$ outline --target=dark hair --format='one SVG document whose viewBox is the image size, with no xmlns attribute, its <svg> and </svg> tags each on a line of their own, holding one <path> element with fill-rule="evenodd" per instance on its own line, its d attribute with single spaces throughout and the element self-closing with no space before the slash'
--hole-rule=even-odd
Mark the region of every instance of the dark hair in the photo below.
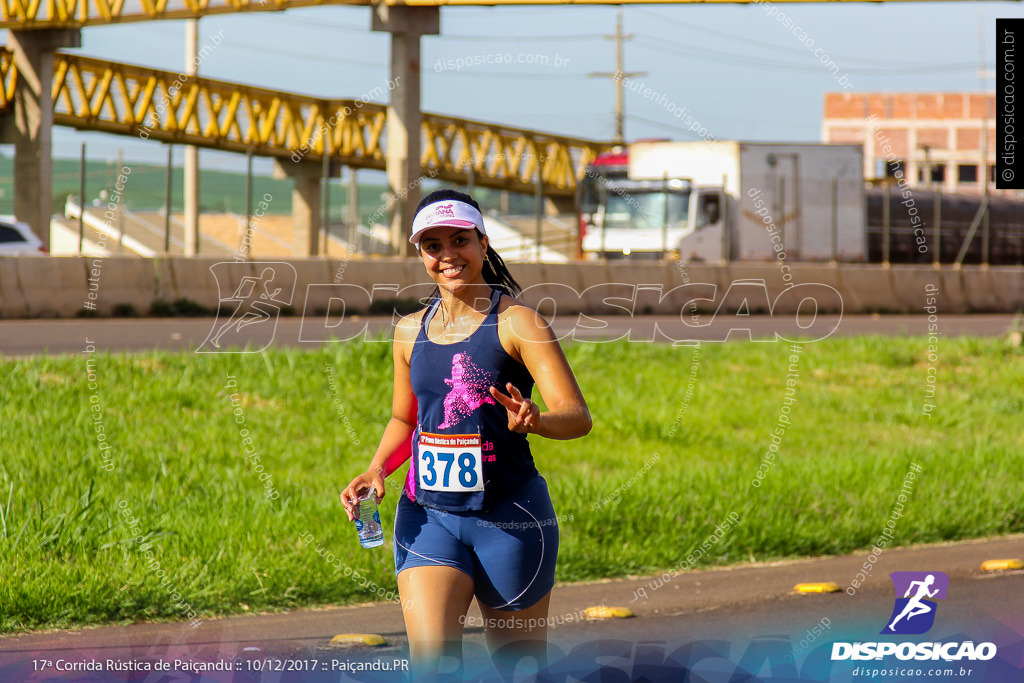
<svg viewBox="0 0 1024 683">
<path fill-rule="evenodd" d="M 507 266 L 492 246 L 488 244 L 482 274 L 486 283 L 514 297 L 519 296 L 522 292 L 522 288 L 512 275 Z M 428 194 L 420 201 L 416 209 L 416 215 L 425 207 L 439 201 L 459 201 L 470 205 L 482 212 L 477 201 L 467 194 L 453 189 L 439 189 Z M 440 297 L 440 291 L 436 286 L 431 294 L 431 299 Z M 482 236 L 478 229 L 477 236 Z"/>
</svg>

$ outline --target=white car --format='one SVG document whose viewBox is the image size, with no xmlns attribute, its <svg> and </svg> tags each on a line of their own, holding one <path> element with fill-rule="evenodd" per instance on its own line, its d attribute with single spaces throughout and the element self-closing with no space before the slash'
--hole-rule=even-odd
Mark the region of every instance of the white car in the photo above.
<svg viewBox="0 0 1024 683">
<path fill-rule="evenodd" d="M 27 224 L 15 220 L 13 216 L 0 216 L 0 255 L 48 255 L 48 250 Z"/>
</svg>

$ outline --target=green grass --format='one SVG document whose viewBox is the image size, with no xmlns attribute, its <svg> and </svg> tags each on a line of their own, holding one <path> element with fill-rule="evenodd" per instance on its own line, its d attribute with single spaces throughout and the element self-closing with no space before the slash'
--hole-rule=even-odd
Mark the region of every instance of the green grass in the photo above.
<svg viewBox="0 0 1024 683">
<path fill-rule="evenodd" d="M 94 357 L 95 390 L 90 389 L 86 355 L 6 361 L 2 419 L 5 450 L 0 467 L 0 632 L 111 622 L 183 618 L 189 606 L 202 616 L 376 599 L 373 589 L 395 590 L 389 537 L 383 549 L 362 550 L 337 498 L 339 490 L 368 463 L 390 410 L 390 346 L 385 343 L 343 343 L 314 351 L 278 350 L 255 354 L 215 355 L 158 352 Z M 928 363 L 924 338 L 832 338 L 806 345 L 799 361 L 800 386 L 778 457 L 759 488 L 750 487 L 782 408 L 790 347 L 780 343 L 704 344 L 690 398 L 684 405 L 691 370 L 692 350 L 640 343 L 577 344 L 566 348 L 595 418 L 591 436 L 570 442 L 531 439 L 538 466 L 549 482 L 562 525 L 558 580 L 569 581 L 643 573 L 677 566 L 733 511 L 741 521 L 702 557 L 699 566 L 845 552 L 869 546 L 883 530 L 912 461 L 923 467 L 896 530 L 896 544 L 930 542 L 1024 531 L 1024 458 L 1019 420 L 1024 408 L 1024 352 L 997 339 L 942 338 L 933 418 L 922 417 Z M 279 498 L 267 500 L 258 473 L 242 448 L 244 426 Z M 89 406 L 99 405 L 113 471 L 105 471 Z M 403 468 L 382 507 L 388 538 Z M 316 545 L 340 558 L 340 569 L 318 555 Z M 237 423 L 230 396 L 234 391 L 245 425 Z M 134 533 L 122 512 L 127 507 L 138 521 Z M 155 558 L 164 579 L 146 566 Z M 352 581 L 353 570 L 370 580 Z"/>
<path fill-rule="evenodd" d="M 245 174 L 203 169 L 200 207 L 202 211 L 245 213 L 247 199 Z M 132 169 L 123 196 L 123 204 L 130 210 L 153 210 L 164 206 L 166 197 L 166 167 L 126 160 L 123 165 Z M 381 173 L 365 173 L 360 175 L 358 199 L 359 212 L 364 224 L 370 221 L 385 222 L 382 211 L 389 193 Z M 80 160 L 55 158 L 53 162 L 53 181 L 51 208 L 54 213 L 63 214 L 66 196 L 79 194 L 81 170 Z M 254 206 L 266 192 L 273 197 L 272 212 L 276 214 L 291 214 L 293 181 L 253 175 L 253 198 Z M 94 158 L 86 161 L 86 197 L 97 197 L 101 190 L 114 191 L 121 168 L 111 159 L 100 161 Z M 13 158 L 0 154 L 0 214 L 14 214 L 14 191 Z M 330 200 L 332 220 L 342 220 L 348 203 L 347 179 L 344 187 L 336 177 L 332 185 Z M 173 171 L 171 204 L 176 212 L 184 212 L 184 194 L 183 167 L 179 165 Z M 532 215 L 535 210 L 533 195 L 512 193 L 508 200 L 511 213 Z M 500 191 L 477 187 L 473 193 L 485 211 L 501 207 Z M 428 179 L 423 186 L 424 193 L 440 185 Z M 240 166 L 244 161 L 244 156 L 238 155 Z M 180 151 L 176 159 L 180 165 Z"/>
</svg>

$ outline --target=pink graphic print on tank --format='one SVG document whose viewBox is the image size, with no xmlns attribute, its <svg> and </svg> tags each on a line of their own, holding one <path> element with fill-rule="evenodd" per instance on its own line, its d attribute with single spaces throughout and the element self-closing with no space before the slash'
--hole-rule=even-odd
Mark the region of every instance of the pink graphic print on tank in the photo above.
<svg viewBox="0 0 1024 683">
<path fill-rule="evenodd" d="M 452 387 L 443 402 L 444 412 L 444 420 L 438 428 L 447 428 L 452 427 L 467 417 L 480 406 L 486 404 L 494 405 L 495 401 L 489 394 L 489 388 L 492 384 L 492 375 L 497 373 L 490 373 L 473 363 L 468 353 L 455 353 L 452 359 L 451 379 L 444 379 L 445 383 Z"/>
</svg>

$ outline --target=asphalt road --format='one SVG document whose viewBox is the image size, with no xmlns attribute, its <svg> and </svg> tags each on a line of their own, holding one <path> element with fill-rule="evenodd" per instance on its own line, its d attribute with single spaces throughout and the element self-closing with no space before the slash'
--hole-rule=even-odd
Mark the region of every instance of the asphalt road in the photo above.
<svg viewBox="0 0 1024 683">
<path fill-rule="evenodd" d="M 779 318 L 768 315 L 754 316 L 724 316 L 709 320 L 704 327 L 690 327 L 674 316 L 607 316 L 599 320 L 576 316 L 559 316 L 552 322 L 555 333 L 563 340 L 593 341 L 626 338 L 638 343 L 655 341 L 670 343 L 674 340 L 724 341 L 749 339 L 774 340 L 779 337 L 814 339 L 835 335 L 847 336 L 873 334 L 893 336 L 928 334 L 928 316 L 890 315 L 821 316 L 813 320 L 801 320 L 799 328 L 791 316 Z M 97 351 L 137 351 L 150 349 L 195 350 L 201 347 L 214 329 L 224 322 L 211 318 L 138 319 L 0 320 L 0 354 L 8 356 L 80 353 L 90 341 Z M 283 317 L 275 321 L 245 326 L 225 336 L 222 349 L 250 348 L 257 351 L 268 345 L 315 348 L 332 341 L 356 338 L 364 335 L 390 338 L 392 325 L 391 317 L 357 317 L 342 320 L 304 319 L 300 317 Z M 1015 315 L 938 315 L 935 324 L 939 333 L 948 336 L 1001 336 L 1016 328 Z M 217 351 L 207 343 L 205 349 Z"/>
<path fill-rule="evenodd" d="M 895 681 L 938 680 L 1001 683 L 1024 681 L 1024 571 L 991 574 L 979 571 L 982 560 L 1024 556 L 1024 534 L 962 543 L 887 549 L 873 559 L 867 553 L 682 573 L 666 581 L 651 577 L 555 586 L 550 612 L 551 681 L 848 681 L 871 680 L 852 673 L 859 666 L 901 669 L 902 674 L 876 676 L 873 680 Z M 179 663 L 178 678 L 113 677 L 108 666 L 103 676 L 56 678 L 55 661 L 175 662 L 233 661 L 234 672 L 201 680 L 234 681 L 403 681 L 400 671 L 346 672 L 338 668 L 377 661 L 389 666 L 408 660 L 400 606 L 389 602 L 366 605 L 208 620 L 195 629 L 184 623 L 144 624 L 0 637 L 0 681 L 79 680 L 183 680 Z M 934 625 L 925 635 L 879 636 L 894 607 L 894 590 L 888 574 L 895 571 L 945 572 L 950 579 L 946 599 L 937 602 Z M 987 661 L 902 661 L 892 656 L 882 661 L 831 661 L 833 642 L 993 642 L 997 655 Z M 466 666 L 458 680 L 493 680 L 475 605 L 471 610 L 465 640 Z M 387 642 L 383 647 L 331 648 L 332 635 L 355 632 L 381 634 Z M 580 619 L 581 611 L 592 605 L 626 606 L 634 612 L 634 618 L 591 621 Z M 854 591 L 801 596 L 792 592 L 796 583 L 829 580 Z M 317 671 L 287 672 L 289 666 L 317 667 Z M 44 660 L 52 665 L 49 671 L 34 671 Z M 852 585 L 859 571 L 867 574 L 859 586 Z"/>
</svg>

